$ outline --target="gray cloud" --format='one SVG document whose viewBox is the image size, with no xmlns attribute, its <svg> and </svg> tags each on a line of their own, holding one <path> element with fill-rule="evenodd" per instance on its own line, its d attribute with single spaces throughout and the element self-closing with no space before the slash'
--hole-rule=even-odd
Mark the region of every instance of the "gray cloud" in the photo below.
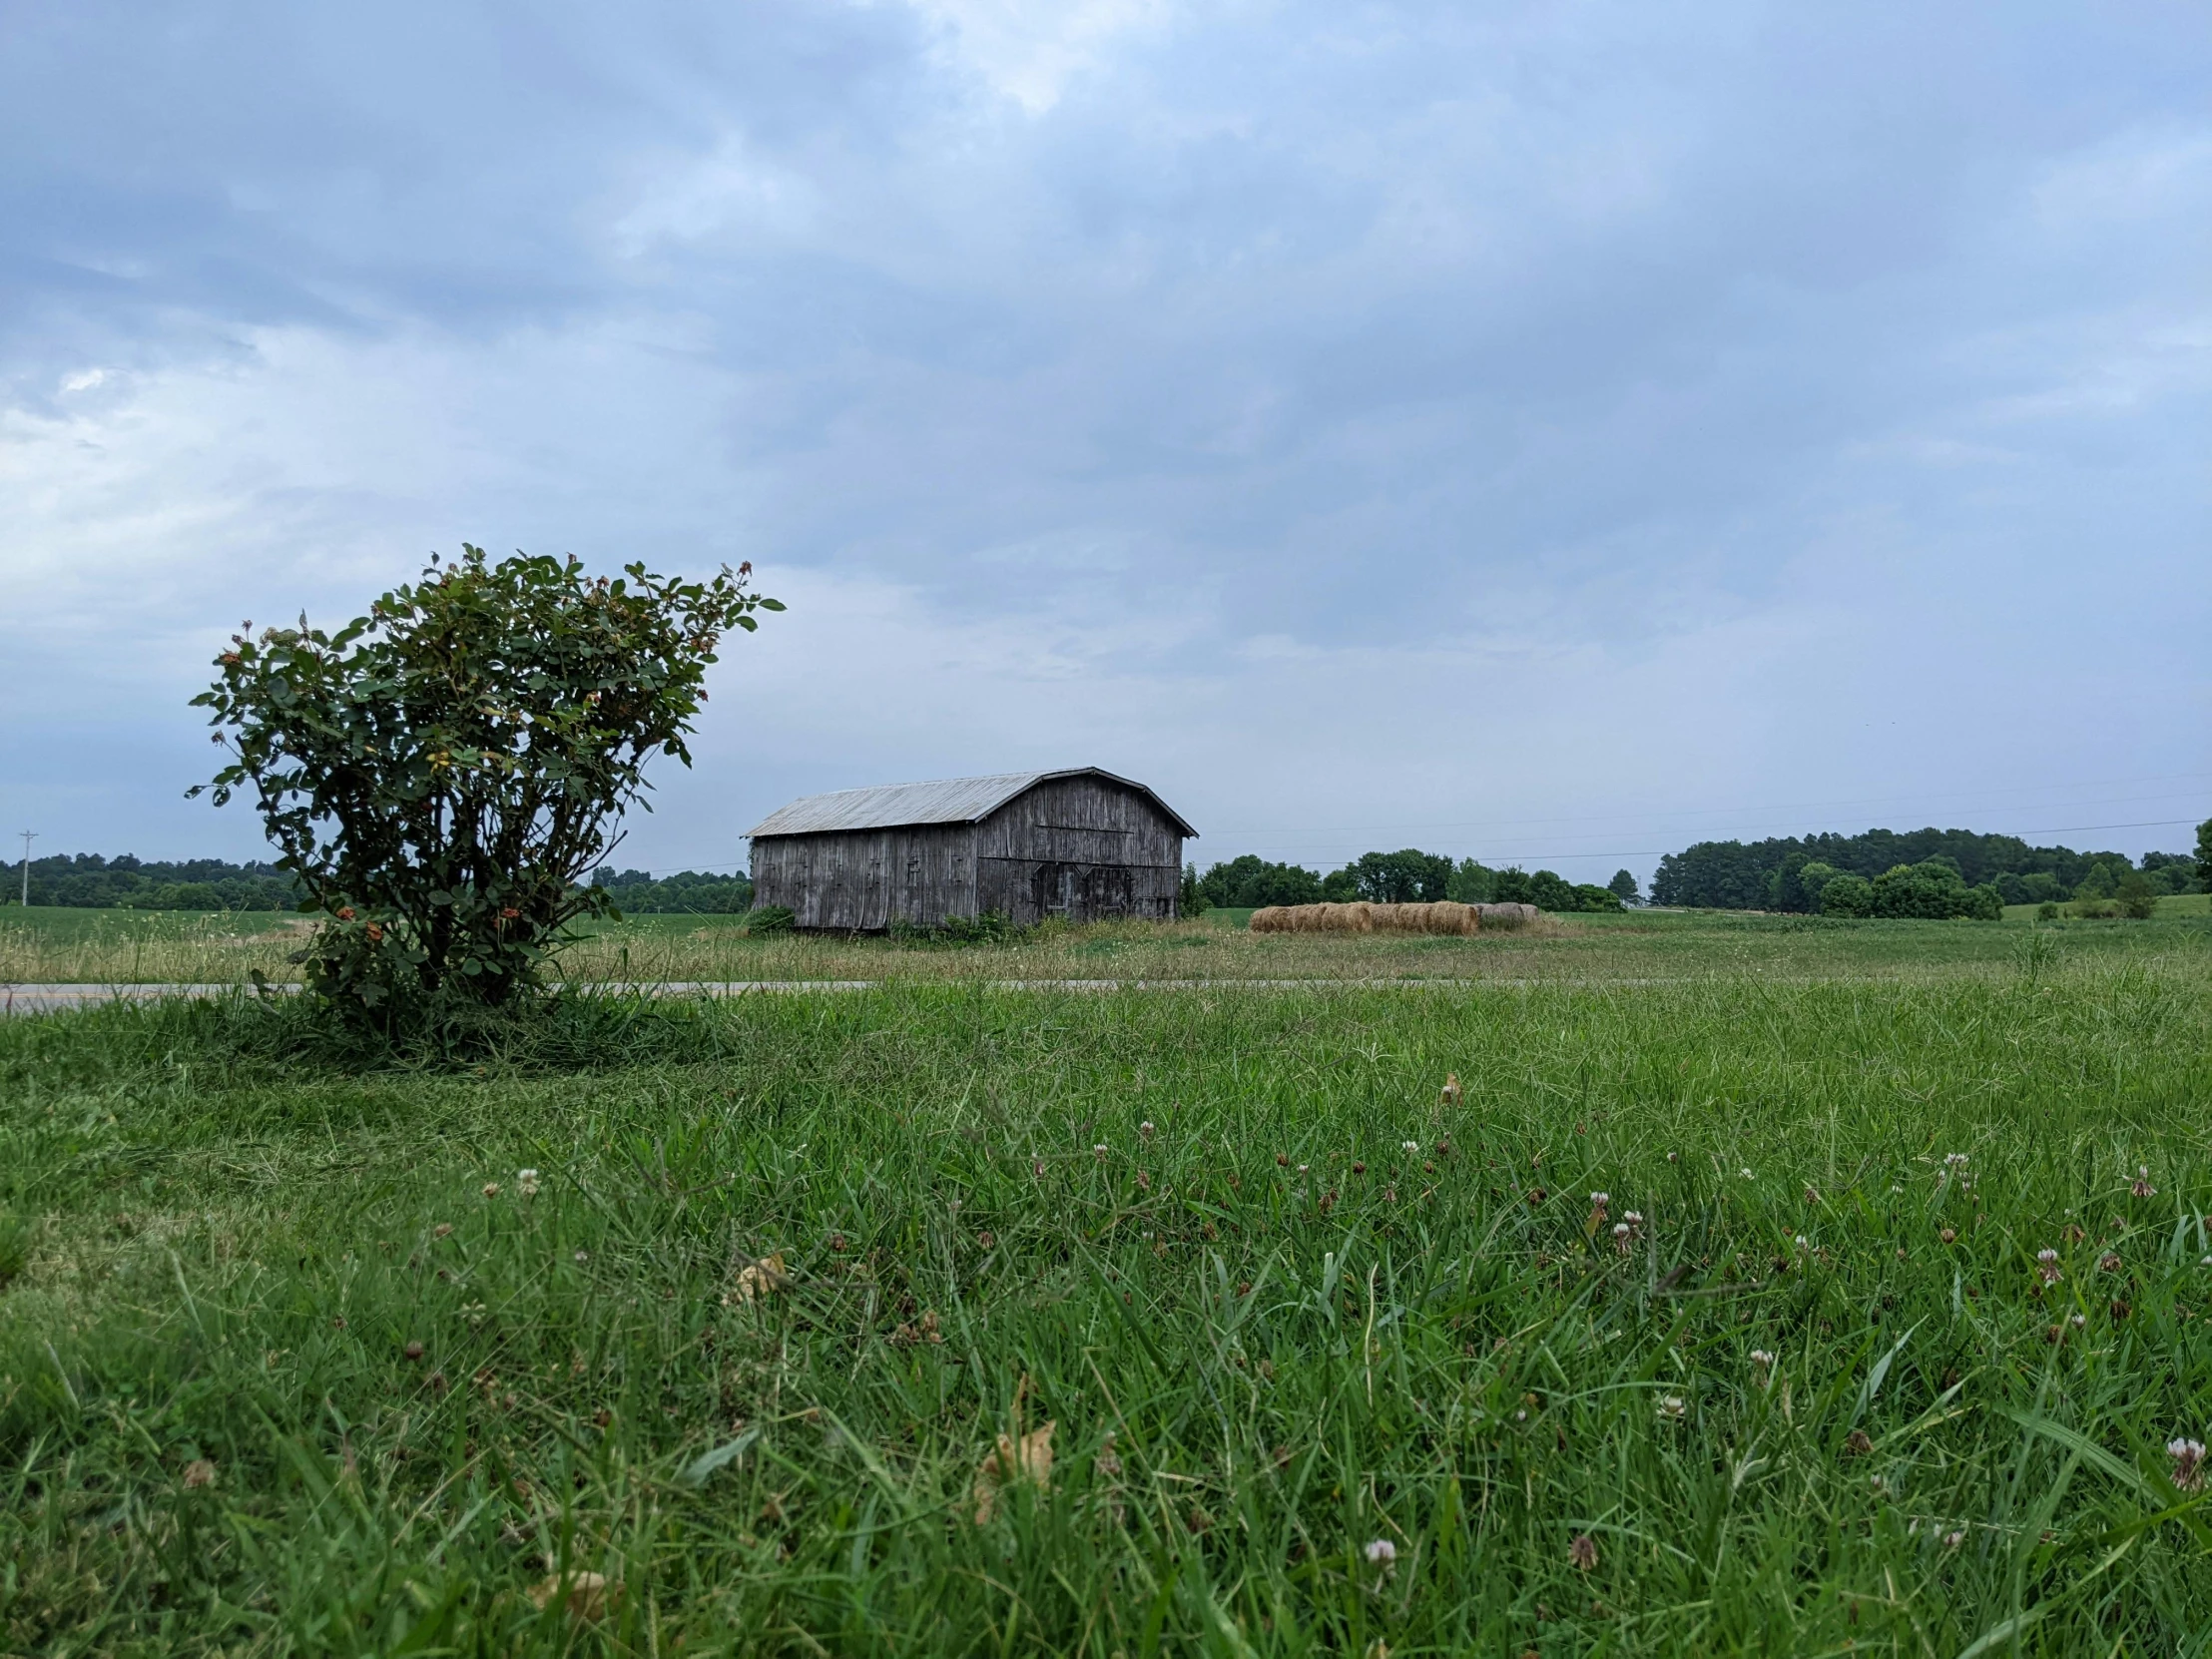
<svg viewBox="0 0 2212 1659">
<path fill-rule="evenodd" d="M 21 608 L 0 686 L 24 717 L 1 741 L 14 809 L 62 842 L 114 850 L 250 845 L 252 826 L 176 802 L 202 765 L 184 700 L 239 617 L 345 612 L 459 539 L 694 565 L 750 556 L 800 608 L 734 661 L 701 757 L 633 843 L 653 863 L 736 858 L 731 827 L 802 787 L 1088 759 L 1156 779 L 1219 842 L 1328 857 L 1380 842 L 1582 856 L 1578 874 L 1709 830 L 1856 825 L 1848 810 L 2003 828 L 2086 821 L 2154 776 L 2207 774 L 2205 429 L 2212 370 L 2212 131 L 2206 42 L 2189 8 L 1513 7 L 960 4 L 377 12 L 372 25 L 273 6 L 23 9 L 0 30 L 0 569 Z M 2171 844 L 2161 827 L 2073 839 Z"/>
</svg>

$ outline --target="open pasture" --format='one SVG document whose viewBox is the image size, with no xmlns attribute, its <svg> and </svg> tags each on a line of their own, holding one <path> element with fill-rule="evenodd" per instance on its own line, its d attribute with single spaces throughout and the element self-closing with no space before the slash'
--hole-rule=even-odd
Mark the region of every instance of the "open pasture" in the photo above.
<svg viewBox="0 0 2212 1659">
<path fill-rule="evenodd" d="M 18 1652 L 1702 1653 L 2189 1652 L 2212 1622 L 2205 1493 L 2166 1442 L 2212 1438 L 2212 1002 L 2201 934 L 2160 924 L 2093 931 L 1932 925 L 1919 936 L 2002 941 L 1943 970 L 1766 971 L 1853 963 L 1852 933 L 1601 928 L 1551 941 L 1598 963 L 1681 967 L 1634 984 L 1583 971 L 1510 984 L 1076 994 L 907 978 L 870 992 L 698 1004 L 578 998 L 476 1065 L 341 1071 L 301 1045 L 296 1010 L 235 1002 L 111 1009 L 0 1025 L 0 1647 Z M 947 964 L 998 977 L 998 953 L 878 950 L 872 959 Z M 1242 947 L 1231 937 L 1124 949 L 1205 961 Z"/>
<path fill-rule="evenodd" d="M 562 966 L 578 985 L 815 980 L 970 981 L 977 978 L 1013 980 L 1555 979 L 1571 981 L 1754 975 L 1781 978 L 1931 976 L 2009 971 L 2034 932 L 2050 962 L 2127 960 L 2159 952 L 2201 950 L 2211 936 L 2201 895 L 2166 899 L 2152 921 L 2069 920 L 2035 926 L 2026 912 L 2001 923 L 1871 921 L 1717 911 L 1548 916 L 1532 930 L 1463 938 L 1396 935 L 1252 934 L 1244 929 L 1250 911 L 1218 911 L 1188 922 L 1046 927 L 1005 946 L 950 948 L 867 937 L 808 936 L 750 937 L 737 916 L 655 914 L 587 925 Z M 182 913 L 0 908 L 0 984 L 91 983 L 245 984 L 257 970 L 276 983 L 297 979 L 285 956 L 304 942 L 303 918 L 280 913 Z"/>
</svg>

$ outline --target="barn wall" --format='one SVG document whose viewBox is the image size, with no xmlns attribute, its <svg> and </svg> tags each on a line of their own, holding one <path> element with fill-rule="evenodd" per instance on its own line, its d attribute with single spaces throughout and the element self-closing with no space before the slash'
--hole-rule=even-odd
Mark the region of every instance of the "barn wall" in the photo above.
<svg viewBox="0 0 2212 1659">
<path fill-rule="evenodd" d="M 1169 919 L 1175 915 L 1182 856 L 1182 831 L 1143 794 L 1099 777 L 1082 777 L 1044 782 L 1002 808 L 977 829 L 978 908 L 999 910 L 1024 925 L 1054 913 L 1078 921 L 1117 916 Z"/>
<path fill-rule="evenodd" d="M 799 928 L 881 931 L 894 917 L 929 925 L 947 916 L 977 914 L 974 827 L 957 825 L 756 838 L 751 860 L 758 904 L 791 907 Z"/>
</svg>

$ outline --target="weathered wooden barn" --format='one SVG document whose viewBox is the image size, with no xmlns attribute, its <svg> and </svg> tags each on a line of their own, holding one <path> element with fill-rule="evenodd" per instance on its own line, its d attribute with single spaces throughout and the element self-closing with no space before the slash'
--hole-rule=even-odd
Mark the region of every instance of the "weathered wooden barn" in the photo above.
<svg viewBox="0 0 2212 1659">
<path fill-rule="evenodd" d="M 805 798 L 778 810 L 751 832 L 755 903 L 789 907 L 799 928 L 880 932 L 898 920 L 922 926 L 995 911 L 1025 925 L 1053 915 L 1076 921 L 1125 916 L 1168 920 L 1176 915 L 1183 840 L 1198 833 L 1147 787 L 1092 767 L 851 790 Z"/>
</svg>

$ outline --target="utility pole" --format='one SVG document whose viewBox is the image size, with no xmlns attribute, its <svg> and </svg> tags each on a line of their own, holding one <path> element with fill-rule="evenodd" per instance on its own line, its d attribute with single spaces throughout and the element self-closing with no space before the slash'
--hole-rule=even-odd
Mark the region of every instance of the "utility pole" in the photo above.
<svg viewBox="0 0 2212 1659">
<path fill-rule="evenodd" d="M 36 833 L 25 830 L 21 833 L 24 843 L 23 871 L 22 882 L 22 904 L 28 908 L 31 843 Z"/>
</svg>

